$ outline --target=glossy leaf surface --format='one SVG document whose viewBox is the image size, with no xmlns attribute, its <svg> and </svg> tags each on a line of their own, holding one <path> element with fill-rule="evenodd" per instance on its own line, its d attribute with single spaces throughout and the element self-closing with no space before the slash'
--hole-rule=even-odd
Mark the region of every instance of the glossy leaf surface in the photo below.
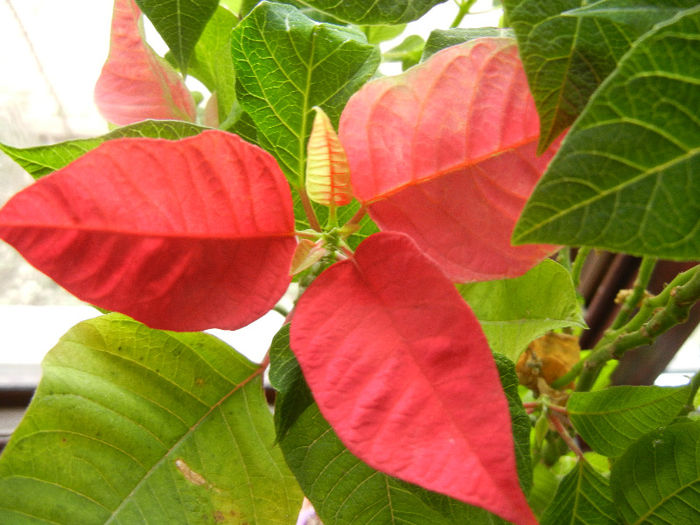
<svg viewBox="0 0 700 525">
<path fill-rule="evenodd" d="M 293 186 L 303 188 L 306 157 L 306 143 L 312 126 L 314 106 L 320 106 L 336 125 L 342 109 L 350 95 L 372 76 L 379 62 L 379 49 L 366 43 L 365 35 L 356 30 L 334 25 L 315 22 L 289 5 L 261 2 L 232 32 L 232 50 L 237 79 L 236 88 L 240 103 L 257 127 L 257 143 L 274 155 Z"/>
<path fill-rule="evenodd" d="M 341 20 L 361 25 L 390 24 L 396 24 L 408 22 L 419 18 L 435 5 L 442 3 L 447 0 L 376 0 L 369 2 L 362 0 L 347 0 L 340 2 L 336 0 L 300 0 L 300 3 L 308 5 L 327 13 Z"/>
<path fill-rule="evenodd" d="M 458 290 L 472 308 L 479 321 L 493 351 L 507 356 L 515 362 L 531 341 L 550 330 L 572 326 L 585 326 L 576 298 L 576 293 L 569 273 L 559 264 L 551 260 L 545 260 L 522 276 L 517 278 L 457 285 Z"/>
<path fill-rule="evenodd" d="M 533 194 L 514 232 L 514 242 L 565 242 L 569 244 L 591 246 L 633 254 L 692 260 L 700 258 L 700 179 L 695 175 L 700 168 L 700 122 L 696 114 L 700 99 L 698 62 L 700 58 L 697 36 L 700 31 L 700 6 L 668 23 L 659 25 L 636 43 L 616 70 L 599 89 L 578 121 L 570 130 L 566 143 Z"/>
<path fill-rule="evenodd" d="M 143 12 L 149 19 L 175 56 L 181 70 L 186 71 L 190 56 L 205 26 L 214 13 L 218 6 L 220 0 L 135 0 Z"/>
<path fill-rule="evenodd" d="M 315 108 L 316 112 L 307 146 L 308 150 L 305 183 L 307 193 L 312 201 L 327 206 L 342 206 L 350 203 L 353 197 L 350 179 L 350 174 L 346 154 L 329 118 L 321 108 Z"/>
<path fill-rule="evenodd" d="M 289 266 L 296 245 L 289 187 L 271 155 L 231 134 L 211 130 L 177 142 L 155 139 L 118 139 L 107 142 L 51 176 L 44 177 L 12 198 L 0 212 L 0 236 L 19 250 L 27 260 L 83 300 L 107 309 L 121 311 L 153 327 L 186 331 L 217 327 L 235 329 L 246 325 L 266 313 L 284 293 L 289 282 Z"/>
<path fill-rule="evenodd" d="M 622 30 L 627 32 L 630 43 L 657 24 L 669 19 L 684 10 L 695 6 L 697 0 L 600 0 L 595 2 L 586 4 L 579 8 L 565 12 L 565 16 L 590 17 L 609 20 L 622 25 Z"/>
<path fill-rule="evenodd" d="M 564 523 L 586 525 L 614 525 L 620 523 L 613 503 L 608 480 L 599 473 L 585 460 L 580 460 L 576 465 L 561 481 L 558 487 L 553 501 L 543 514 L 541 520 L 541 525 L 559 525 Z"/>
<path fill-rule="evenodd" d="M 611 457 L 618 457 L 635 441 L 645 434 L 674 420 L 688 400 L 689 387 L 623 386 L 615 386 L 602 391 L 592 392 L 576 392 L 572 393 L 567 405 L 568 414 L 575 429 L 592 449 L 601 454 Z"/>
<path fill-rule="evenodd" d="M 71 140 L 49 145 L 26 148 L 18 148 L 6 145 L 0 143 L 0 149 L 32 176 L 36 179 L 62 168 L 86 153 L 94 149 L 102 143 L 112 139 L 128 137 L 140 137 L 159 138 L 175 140 L 198 134 L 206 129 L 195 124 L 177 121 L 161 121 L 147 120 L 119 128 L 102 136 L 93 138 Z"/>
<path fill-rule="evenodd" d="M 361 523 L 377 525 L 396 522 L 412 525 L 451 525 L 456 523 L 503 524 L 508 523 L 483 509 L 468 505 L 394 478 L 371 468 L 349 452 L 320 413 L 303 378 L 300 368 L 289 347 L 289 331 L 284 329 L 274 338 L 270 354 L 271 365 L 270 380 L 278 391 L 275 418 L 281 448 L 289 465 L 325 523 L 354 525 Z M 517 393 L 517 382 L 512 363 L 501 356 L 497 361 L 500 377 L 510 406 L 521 486 L 529 487 L 530 479 L 529 436 L 529 419 L 524 410 Z"/>
<path fill-rule="evenodd" d="M 0 520 L 3 524 L 52 523 L 71 525 L 155 523 L 244 523 L 294 524 L 302 496 L 275 443 L 272 419 L 262 392 L 259 368 L 215 337 L 200 333 L 177 333 L 152 330 L 117 313 L 80 323 L 69 331 L 43 361 L 43 377 L 28 412 L 0 459 Z"/>
<path fill-rule="evenodd" d="M 535 523 L 517 481 L 509 412 L 493 358 L 476 318 L 451 284 L 431 260 L 421 253 L 411 239 L 399 233 L 378 233 L 361 243 L 352 259 L 335 264 L 317 278 L 298 302 L 291 328 L 291 345 L 322 413 L 351 452 L 377 470 L 486 509 L 516 523 Z"/>
<path fill-rule="evenodd" d="M 613 465 L 610 482 L 614 502 L 625 523 L 635 524 L 650 523 L 681 525 L 695 525 L 700 517 L 700 421 L 677 424 L 651 432 L 630 447 Z"/>
<path fill-rule="evenodd" d="M 533 188 L 554 153 L 553 148 L 538 158 L 535 153 L 539 129 L 537 116 L 514 40 L 497 38 L 475 40 L 441 51 L 426 62 L 401 75 L 371 81 L 351 98 L 342 115 L 339 134 L 349 159 L 355 196 L 369 208 L 369 213 L 381 229 L 407 233 L 453 280 L 461 282 L 519 276 L 526 272 L 554 249 L 550 246 L 512 247 L 510 241 L 513 226 Z"/>
<path fill-rule="evenodd" d="M 447 30 L 437 29 L 431 32 L 425 44 L 421 59 L 421 61 L 425 61 L 432 55 L 445 48 L 464 43 L 475 38 L 489 37 L 512 38 L 516 36 L 511 28 L 504 28 L 484 27 L 482 28 L 452 28 Z"/>
<path fill-rule="evenodd" d="M 144 41 L 139 22 L 141 14 L 134 0 L 115 0 L 112 23 L 110 47 L 109 55 L 95 87 L 95 102 L 100 112 L 107 121 L 119 125 L 125 125 L 148 119 L 167 119 L 195 121 L 195 107 L 191 96 L 180 76 L 164 61 L 159 58 Z"/>
</svg>

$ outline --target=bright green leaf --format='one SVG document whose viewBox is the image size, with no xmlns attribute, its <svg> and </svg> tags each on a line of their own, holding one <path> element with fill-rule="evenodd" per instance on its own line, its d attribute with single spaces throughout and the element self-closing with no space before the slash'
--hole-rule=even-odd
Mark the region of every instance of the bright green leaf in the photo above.
<svg viewBox="0 0 700 525">
<path fill-rule="evenodd" d="M 700 258 L 700 179 L 696 176 L 700 168 L 700 119 L 696 110 L 700 105 L 700 44 L 700 5 L 668 23 L 661 24 L 638 41 L 592 98 L 588 106 L 569 133 L 561 148 L 531 196 L 514 231 L 513 238 L 516 243 L 543 242 L 597 247 L 637 255 L 649 255 L 672 259 L 695 260 Z"/>
<path fill-rule="evenodd" d="M 538 462 L 533 469 L 533 485 L 527 500 L 535 514 L 539 516 L 550 503 L 553 499 L 558 486 L 558 480 L 555 474 L 542 462 Z"/>
<path fill-rule="evenodd" d="M 615 386 L 602 391 L 592 392 L 576 392 L 572 393 L 567 405 L 569 416 L 575 429 L 593 450 L 608 457 L 618 457 L 635 441 L 648 432 L 673 421 L 687 401 L 689 394 L 689 387 L 625 386 Z"/>
<path fill-rule="evenodd" d="M 365 0 L 347 0 L 340 2 L 336 0 L 299 0 L 299 3 L 307 5 L 331 15 L 343 21 L 361 25 L 392 24 L 406 23 L 419 18 L 435 5 L 445 2 L 447 0 L 376 0 L 369 2 Z"/>
<path fill-rule="evenodd" d="M 407 525 L 452 525 L 458 523 L 489 524 L 506 524 L 503 520 L 481 509 L 470 506 L 386 475 L 371 468 L 352 455 L 339 440 L 314 403 L 288 342 L 288 329 L 282 328 L 273 341 L 270 354 L 271 362 L 270 381 L 279 390 L 275 415 L 280 445 L 287 461 L 324 523 L 342 525 L 400 523 Z M 528 443 L 529 422 L 517 395 L 517 380 L 512 363 L 501 357 L 497 361 L 511 409 L 518 453 L 519 473 L 526 477 L 520 482 L 529 487 L 530 464 Z"/>
<path fill-rule="evenodd" d="M 156 523 L 236 523 L 295 524 L 302 495 L 274 442 L 272 418 L 262 392 L 260 369 L 215 337 L 205 334 L 156 331 L 116 313 L 80 323 L 69 331 L 49 353 L 43 362 L 43 377 L 27 413 L 0 459 L 0 524 L 51 523 L 70 525 Z"/>
<path fill-rule="evenodd" d="M 585 460 L 580 460 L 574 468 L 561 480 L 554 499 L 541 518 L 541 525 L 579 524 L 584 525 L 611 525 L 619 523 L 610 492 L 608 480 L 600 474 Z"/>
<path fill-rule="evenodd" d="M 352 93 L 371 77 L 379 62 L 379 49 L 366 43 L 365 35 L 356 30 L 334 25 L 314 22 L 289 5 L 261 2 L 232 32 L 232 48 L 234 65 L 237 75 L 236 89 L 241 106 L 257 127 L 257 142 L 275 156 L 293 186 L 298 188 L 303 187 L 306 153 L 306 141 L 311 129 L 314 105 L 321 107 L 336 126 L 343 107 Z"/>
<path fill-rule="evenodd" d="M 398 45 L 389 50 L 383 54 L 384 60 L 388 62 L 400 61 L 402 64 L 402 69 L 405 70 L 419 62 L 423 53 L 425 43 L 422 37 L 418 35 L 409 35 Z"/>
<path fill-rule="evenodd" d="M 424 61 L 437 52 L 448 47 L 466 42 L 475 38 L 488 37 L 513 38 L 516 36 L 510 28 L 500 28 L 484 27 L 482 28 L 454 28 L 446 30 L 436 29 L 431 32 L 425 44 L 421 60 Z"/>
<path fill-rule="evenodd" d="M 507 356 L 515 362 L 531 341 L 550 330 L 571 326 L 585 326 L 577 301 L 576 295 L 570 275 L 562 266 L 551 260 L 545 260 L 521 277 L 516 278 L 457 285 L 458 290 L 471 307 L 478 319 L 493 351 Z"/>
<path fill-rule="evenodd" d="M 614 503 L 625 523 L 634 524 L 653 524 L 694 525 L 700 522 L 700 421 L 677 424 L 651 432 L 635 443 L 613 465 L 610 482 Z"/>
<path fill-rule="evenodd" d="M 404 31 L 406 24 L 399 24 L 395 25 L 384 25 L 364 26 L 360 28 L 365 34 L 369 43 L 372 44 L 378 44 L 382 42 L 396 38 Z"/>
<path fill-rule="evenodd" d="M 231 31 L 238 21 L 237 17 L 228 10 L 219 6 L 204 29 L 195 47 L 191 57 L 188 70 L 190 74 L 201 81 L 212 93 L 216 93 L 218 100 L 220 122 L 224 122 L 230 113 L 236 100 L 235 89 L 235 74 L 231 54 Z"/>
<path fill-rule="evenodd" d="M 186 72 L 191 54 L 199 38 L 207 23 L 217 8 L 219 0 L 135 0 L 142 11 L 149 19 L 174 55 L 181 71 Z"/>
<path fill-rule="evenodd" d="M 108 140 L 125 137 L 141 137 L 160 138 L 175 140 L 198 134 L 206 128 L 190 123 L 178 121 L 152 120 L 148 120 L 118 128 L 107 134 L 96 138 L 71 140 L 51 145 L 26 148 L 17 148 L 0 143 L 0 149 L 32 176 L 37 179 L 61 168 Z"/>
</svg>

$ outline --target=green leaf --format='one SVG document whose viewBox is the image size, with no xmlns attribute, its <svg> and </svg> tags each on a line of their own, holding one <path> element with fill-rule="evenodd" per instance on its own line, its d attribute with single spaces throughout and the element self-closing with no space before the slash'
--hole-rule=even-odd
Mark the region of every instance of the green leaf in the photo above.
<svg viewBox="0 0 700 525">
<path fill-rule="evenodd" d="M 372 44 L 378 44 L 382 42 L 396 38 L 405 30 L 406 24 L 399 24 L 395 25 L 384 25 L 364 26 L 360 28 L 365 34 L 369 43 Z"/>
<path fill-rule="evenodd" d="M 293 186 L 299 188 L 303 187 L 306 153 L 306 143 L 312 124 L 314 106 L 321 106 L 336 127 L 343 107 L 348 99 L 374 72 L 379 62 L 379 49 L 366 43 L 365 35 L 356 30 L 313 21 L 291 6 L 266 2 L 261 2 L 232 32 L 232 48 L 234 65 L 237 75 L 236 91 L 241 105 L 257 127 L 257 140 L 260 145 L 274 155 Z"/>
<path fill-rule="evenodd" d="M 489 524 L 506 524 L 503 520 L 485 511 L 388 476 L 367 466 L 347 450 L 320 413 L 305 383 L 297 362 L 289 347 L 288 330 L 283 328 L 274 339 L 270 354 L 271 363 L 270 380 L 279 391 L 275 413 L 280 445 L 287 461 L 324 523 L 341 525 L 400 523 L 408 525 L 450 525 L 458 523 Z M 524 475 L 521 483 L 529 487 L 529 421 L 517 394 L 517 381 L 513 364 L 501 356 L 497 361 L 513 417 L 519 473 Z"/>
<path fill-rule="evenodd" d="M 231 56 L 231 30 L 238 22 L 237 17 L 228 10 L 222 7 L 218 7 L 204 29 L 195 47 L 189 63 L 189 73 L 200 81 L 213 93 L 217 93 L 218 101 L 220 122 L 224 122 L 232 110 L 236 100 L 235 87 L 235 73 Z"/>
<path fill-rule="evenodd" d="M 142 11 L 149 19 L 174 55 L 181 71 L 186 73 L 190 56 L 207 23 L 218 7 L 219 0 L 135 0 Z"/>
<path fill-rule="evenodd" d="M 574 392 L 569 399 L 567 406 L 570 419 L 576 430 L 593 450 L 608 457 L 618 457 L 635 441 L 648 432 L 673 421 L 688 400 L 689 386 L 677 387 L 635 386 L 615 386 L 602 391 L 592 392 Z"/>
<path fill-rule="evenodd" d="M 614 502 L 625 523 L 636 524 L 658 524 L 693 525 L 700 522 L 700 421 L 677 424 L 651 432 L 635 443 L 613 464 L 610 483 Z"/>
<path fill-rule="evenodd" d="M 638 41 L 592 98 L 589 105 L 569 133 L 561 148 L 532 194 L 514 231 L 513 238 L 516 243 L 542 242 L 596 247 L 638 255 L 648 255 L 671 259 L 692 260 L 700 258 L 700 180 L 696 175 L 700 168 L 700 119 L 697 112 L 700 102 L 700 71 L 697 66 L 700 61 L 700 5 L 668 23 L 661 24 Z"/>
<path fill-rule="evenodd" d="M 558 487 L 558 480 L 555 474 L 542 462 L 538 462 L 533 469 L 533 485 L 528 497 L 528 501 L 534 513 L 539 516 L 552 501 Z"/>
<path fill-rule="evenodd" d="M 198 134 L 206 128 L 188 122 L 148 120 L 118 128 L 107 134 L 95 138 L 71 140 L 51 145 L 26 148 L 17 148 L 0 143 L 0 149 L 32 176 L 37 179 L 65 166 L 106 141 L 124 137 L 148 137 L 174 140 Z"/>
<path fill-rule="evenodd" d="M 484 28 L 454 28 L 446 30 L 435 29 L 431 32 L 425 44 L 421 60 L 424 61 L 437 52 L 448 47 L 463 43 L 476 38 L 489 37 L 514 38 L 515 36 L 512 29 L 502 28 L 482 27 Z"/>
<path fill-rule="evenodd" d="M 564 11 L 573 9 L 585 4 L 585 0 L 504 0 L 508 20 L 517 35 L 520 53 L 540 119 L 541 134 L 538 151 L 543 152 L 574 121 L 598 86 L 613 69 L 631 43 L 617 24 L 611 21 L 559 15 Z"/>
<path fill-rule="evenodd" d="M 302 495 L 274 442 L 272 419 L 261 389 L 261 369 L 215 337 L 205 334 L 156 331 L 116 313 L 80 323 L 69 331 L 49 353 L 43 362 L 43 377 L 27 413 L 0 459 L 0 523 L 15 524 L 33 523 L 90 524 L 117 523 L 237 523 L 294 524 Z"/>
<path fill-rule="evenodd" d="M 574 468 L 562 479 L 552 502 L 541 517 L 541 525 L 559 525 L 565 523 L 587 525 L 617 524 L 619 522 L 612 499 L 608 480 L 600 474 L 586 460 L 580 460 Z"/>
<path fill-rule="evenodd" d="M 571 326 L 585 326 L 577 301 L 576 295 L 570 275 L 562 266 L 551 260 L 545 260 L 521 277 L 457 285 L 457 289 L 471 307 L 481 324 L 492 350 L 505 355 L 515 362 L 531 341 L 550 330 Z"/>
<path fill-rule="evenodd" d="M 299 3 L 311 6 L 316 9 L 327 13 L 340 20 L 360 25 L 395 24 L 410 22 L 419 18 L 435 5 L 445 2 L 447 0 L 376 0 L 369 2 L 365 0 L 347 0 L 340 2 L 336 0 L 300 0 Z"/>
<path fill-rule="evenodd" d="M 629 38 L 633 40 L 651 29 L 655 24 L 671 18 L 684 9 L 690 8 L 697 4 L 697 0 L 599 0 L 599 1 L 562 13 L 569 16 L 588 17 L 594 17 L 613 21 L 623 26 L 628 26 L 630 31 Z"/>
<path fill-rule="evenodd" d="M 422 37 L 418 35 L 409 35 L 398 45 L 389 50 L 383 54 L 384 60 L 388 62 L 399 61 L 402 63 L 402 69 L 405 70 L 420 62 L 425 43 Z"/>
</svg>

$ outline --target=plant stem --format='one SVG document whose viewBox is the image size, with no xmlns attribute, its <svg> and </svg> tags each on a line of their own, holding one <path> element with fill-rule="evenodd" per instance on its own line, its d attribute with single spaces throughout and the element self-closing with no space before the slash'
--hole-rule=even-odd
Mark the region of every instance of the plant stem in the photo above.
<svg viewBox="0 0 700 525">
<path fill-rule="evenodd" d="M 549 413 L 548 418 L 552 425 L 570 449 L 575 453 L 578 458 L 583 458 L 583 454 L 581 450 L 566 429 L 565 429 L 557 415 L 553 413 Z"/>
<path fill-rule="evenodd" d="M 459 10 L 455 18 L 451 24 L 450 28 L 457 28 L 464 18 L 469 12 L 471 8 L 476 2 L 476 0 L 467 0 L 462 2 L 456 2 L 459 8 Z"/>
<path fill-rule="evenodd" d="M 619 330 L 610 330 L 596 346 L 580 368 L 581 373 L 576 386 L 577 392 L 590 390 L 602 367 L 608 360 L 620 357 L 628 350 L 652 343 L 654 339 L 672 327 L 686 320 L 690 309 L 700 298 L 700 264 L 680 274 L 657 296 L 646 299 L 635 316 Z"/>
<path fill-rule="evenodd" d="M 301 202 L 308 220 L 311 228 L 317 231 L 322 231 L 321 227 L 310 200 L 307 193 L 303 187 L 297 189 L 300 196 Z"/>
<path fill-rule="evenodd" d="M 615 330 L 623 326 L 629 319 L 632 313 L 638 306 L 644 295 L 657 261 L 657 259 L 652 257 L 644 257 L 642 261 L 631 293 L 623 303 L 618 314 L 609 328 Z"/>
<path fill-rule="evenodd" d="M 571 248 L 567 247 L 562 247 L 564 248 L 560 249 L 557 255 L 557 260 L 561 265 L 565 267 L 567 271 L 571 273 L 572 269 L 571 262 Z"/>
<path fill-rule="evenodd" d="M 693 377 L 690 383 L 690 392 L 688 400 L 686 404 L 680 412 L 679 416 L 685 416 L 691 412 L 695 410 L 694 399 L 697 393 L 700 388 L 700 371 L 698 371 Z"/>
<path fill-rule="evenodd" d="M 581 247 L 578 251 L 572 265 L 571 271 L 574 288 L 577 290 L 580 284 L 580 280 L 582 269 L 587 258 L 591 251 L 591 247 Z"/>
</svg>

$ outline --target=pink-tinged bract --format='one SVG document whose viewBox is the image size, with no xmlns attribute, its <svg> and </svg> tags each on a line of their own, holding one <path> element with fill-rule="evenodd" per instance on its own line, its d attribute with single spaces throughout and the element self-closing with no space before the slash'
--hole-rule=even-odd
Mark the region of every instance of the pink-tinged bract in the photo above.
<svg viewBox="0 0 700 525">
<path fill-rule="evenodd" d="M 95 88 L 95 101 L 99 111 L 108 121 L 121 126 L 148 119 L 166 119 L 195 121 L 195 108 L 193 99 L 182 79 L 171 66 L 157 56 L 145 42 L 140 24 L 141 12 L 133 0 L 115 0 L 112 20 L 110 50 Z"/>
<path fill-rule="evenodd" d="M 76 296 L 102 308 L 122 312 L 155 328 L 190 331 L 212 328 L 237 329 L 257 319 L 272 308 L 288 287 L 290 263 L 296 246 L 291 194 L 287 182 L 275 160 L 267 153 L 232 134 L 212 130 L 178 141 L 142 138 L 128 138 L 109 141 L 60 170 L 41 179 L 13 197 L 0 211 L 0 236 L 15 247 L 30 262 Z"/>
<path fill-rule="evenodd" d="M 369 208 L 369 213 L 382 230 L 401 231 L 411 236 L 425 253 L 431 256 L 452 280 L 463 282 L 520 276 L 553 251 L 555 247 L 544 245 L 511 246 L 510 240 L 513 228 L 532 190 L 558 147 L 558 142 L 540 157 L 535 156 L 539 134 L 539 120 L 514 40 L 506 38 L 481 38 L 441 51 L 424 63 L 398 76 L 379 79 L 368 83 L 350 99 L 341 117 L 339 135 L 347 153 L 355 196 Z"/>
<path fill-rule="evenodd" d="M 484 508 L 518 524 L 536 523 L 518 483 L 508 405 L 490 349 L 474 314 L 439 268 L 404 234 L 387 232 L 370 236 L 358 248 L 353 258 L 333 265 L 314 281 L 299 301 L 292 320 L 291 345 L 321 411 L 349 450 L 374 468 L 426 488 Z"/>
</svg>

